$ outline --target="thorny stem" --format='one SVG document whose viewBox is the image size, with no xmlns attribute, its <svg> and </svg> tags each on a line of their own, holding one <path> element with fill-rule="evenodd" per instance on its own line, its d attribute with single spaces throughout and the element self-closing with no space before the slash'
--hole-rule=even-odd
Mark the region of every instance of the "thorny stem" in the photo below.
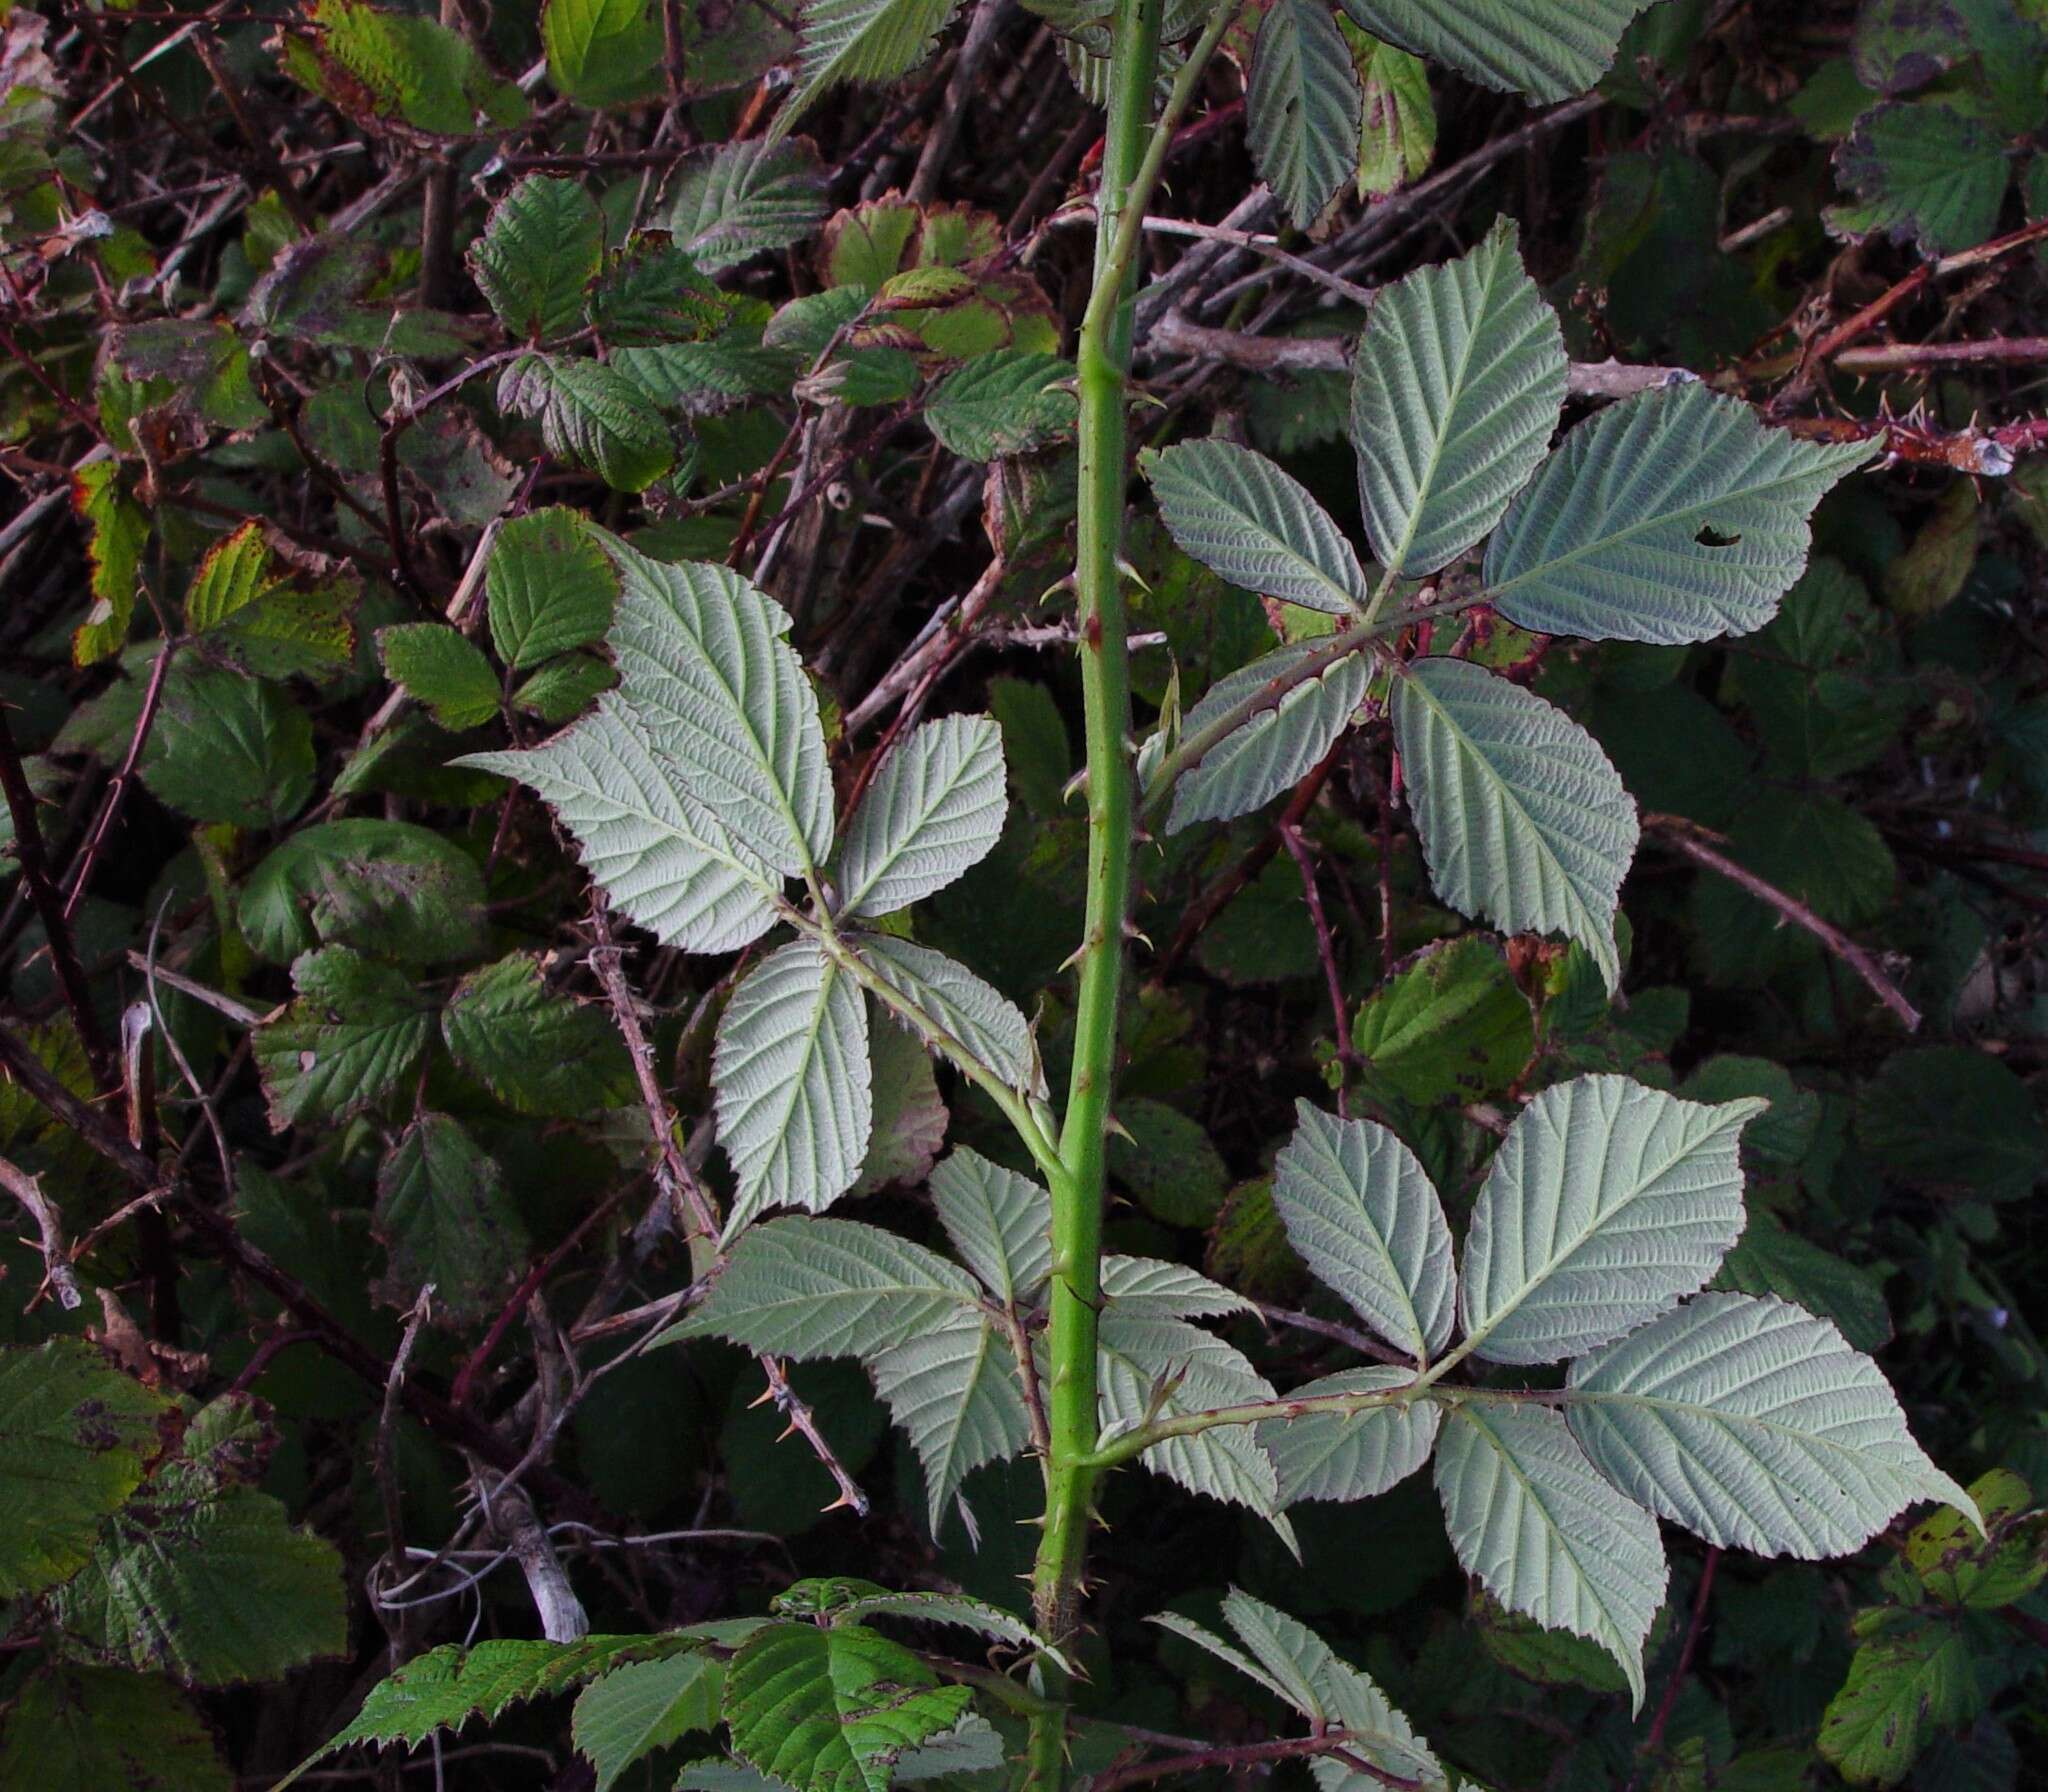
<svg viewBox="0 0 2048 1792">
<path fill-rule="evenodd" d="M 1048 1337 L 1046 1507 L 1031 1587 L 1038 1630 L 1056 1644 L 1068 1642 L 1077 1624 L 1095 1475 L 1087 1463 L 1099 1431 L 1097 1340 L 1105 1169 L 1135 822 L 1127 632 L 1121 584 L 1121 548 L 1128 469 L 1125 411 L 1130 362 L 1135 258 L 1147 205 L 1157 186 L 1175 130 L 1239 1 L 1219 0 L 1156 122 L 1151 117 L 1164 0 L 1118 0 L 1113 21 L 1110 90 L 1097 212 L 1094 278 L 1077 345 L 1079 399 L 1076 587 L 1089 795 L 1089 850 L 1072 1068 L 1058 1154 L 1064 1173 L 1052 1187 L 1052 1273 Z M 1056 1792 L 1064 1779 L 1066 1724 L 1063 1710 L 1031 1718 L 1026 1784 L 1035 1792 Z"/>
</svg>

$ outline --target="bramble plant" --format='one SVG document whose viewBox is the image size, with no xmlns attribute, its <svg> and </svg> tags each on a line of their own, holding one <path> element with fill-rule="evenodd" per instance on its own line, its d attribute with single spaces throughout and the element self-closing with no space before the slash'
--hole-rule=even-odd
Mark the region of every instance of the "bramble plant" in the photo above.
<svg viewBox="0 0 2048 1792">
<path fill-rule="evenodd" d="M 1611 176 L 1578 270 L 1545 292 L 1522 226 L 1469 202 L 1499 143 L 1615 102 L 1674 117 L 1685 63 L 1752 8 L 1638 0 L 1025 0 L 1092 148 L 1093 180 L 1051 218 L 1028 167 L 1016 220 L 938 198 L 963 132 L 999 111 L 989 57 L 1009 9 L 985 0 L 909 115 L 879 111 L 836 162 L 802 136 L 828 97 L 924 66 L 953 0 L 816 0 L 770 8 L 550 0 L 530 18 L 316 0 L 230 43 L 225 9 L 1 15 L 10 441 L 72 431 L 66 495 L 5 525 L 0 578 L 67 502 L 85 533 L 74 604 L 39 636 L 98 688 L 73 705 L 10 673 L 0 766 L 18 945 L 0 1088 L 0 1172 L 35 1236 L 6 1259 L 54 1307 L 0 1351 L 0 1593 L 23 1656 L 1 1688 L 0 1781 L 55 1747 L 79 1788 L 231 1784 L 196 1692 L 349 1657 L 342 1533 L 380 1631 L 316 1708 L 260 1720 L 247 1771 L 331 1775 L 357 1744 L 482 1751 L 488 1782 L 693 1792 L 1093 1791 L 1217 1770 L 1307 1770 L 1322 1792 L 1542 1783 L 1798 1787 L 1823 1763 L 1859 1784 L 2040 1729 L 2048 1533 L 2013 1467 L 1964 1486 L 1919 1441 L 1876 1356 L 1892 1323 L 1879 1276 L 1794 1233 L 1800 1197 L 1910 1279 L 1915 1331 L 1955 1312 L 2008 1352 L 2016 1382 L 2039 1348 L 1983 1255 L 2048 1158 L 2025 1069 L 2039 1061 L 2038 996 L 2001 1048 L 1894 1047 L 1921 1015 L 1900 952 L 1865 949 L 1892 883 L 1889 838 L 2036 915 L 2040 855 L 1972 857 L 1904 804 L 1884 835 L 1829 785 L 1868 770 L 1922 701 L 1856 570 L 1873 499 L 1815 551 L 1816 513 L 1859 469 L 1904 461 L 1947 480 L 1884 593 L 1903 620 L 1967 601 L 1984 532 L 1970 480 L 2013 475 L 2048 429 L 1798 409 L 1854 342 L 1945 275 L 2006 263 L 2048 227 L 1997 239 L 2010 145 L 2043 125 L 2048 22 L 2037 6 L 1958 2 L 1948 36 L 1876 2 L 1855 23 L 1854 58 L 1802 96 L 1804 129 L 1842 140 L 1832 228 L 1927 259 L 1867 307 L 1806 323 L 1761 405 L 1727 378 L 1583 351 L 1590 288 L 1661 256 L 1659 208 L 1686 180 L 1683 154 Z M 179 263 L 92 200 L 97 145 L 81 133 L 109 94 L 205 160 L 244 231 L 198 304 Z M 1731 1050 L 1679 1081 L 1686 996 L 1627 987 L 1634 934 L 1620 897 L 1648 834 L 1716 881 L 1687 921 L 1716 988 L 1759 988 L 1752 1036 L 1811 1073 Z M 1349 1660 L 1319 1581 L 1360 1574 L 1374 1519 L 1333 1547 L 1324 1508 L 1398 1512 L 1395 1554 L 1442 1540 L 1470 1588 L 1430 1689 L 1391 1646 Z M 1748 1697 L 1740 1739 L 1693 1678 L 1717 1574 L 1854 1556 L 1877 1538 L 1897 1557 L 1826 1646 L 1819 1579 L 1757 1580 L 1719 1663 L 1818 1658 L 1824 1711 Z M 1999 1417 L 1947 1372 L 1916 1380 L 1913 1405 L 1962 1455 L 2048 1469 L 2031 1395 Z M 1161 215 L 1199 104 L 1244 72 L 1221 226 Z M 1999 689 L 2010 761 L 1968 790 L 2024 838 L 2048 801 L 2038 684 Z M 1431 177 L 1433 74 L 1556 109 Z M 936 686 L 974 644 L 1072 652 L 1073 683 L 988 683 L 988 712 L 927 715 Z M 1333 220 L 1454 219 L 1453 251 L 1367 290 Z M 1186 1106 L 1191 1051 L 1239 1057 L 1247 1164 L 1237 1185 Z M 1914 936 L 1951 980 L 1931 994 L 1964 1038 L 2004 997 L 1965 992 L 1997 955 L 1944 909 Z M 992 564 L 929 618 L 890 608 L 979 498 Z M 1172 1483 L 1170 1512 L 1237 1507 L 1266 1535 L 1209 1561 L 1118 1492 L 1138 1475 Z M 1263 334 L 1257 283 L 1192 297 L 1256 255 L 1354 307 Z M 288 91 L 395 160 L 348 200 L 326 184 L 351 147 L 271 131 Z M 858 1368 L 906 1449 L 894 1517 L 870 1509 Z M 1102 1627 L 1150 1618 L 1164 1667 L 1115 1702 Z M 1265 988 L 1195 1048 L 1174 973 Z M 517 1566 L 525 1619 L 434 1628 L 500 1565 Z M 828 1559 L 793 1547 L 815 1476 L 856 1540 Z M 136 878 L 109 852 L 138 810 L 173 818 L 174 844 Z M 1331 917 L 1317 857 L 1368 867 L 1380 905 Z M 1201 382 L 1224 363 L 1292 386 L 1255 388 L 1205 433 Z M 1094 248 L 1063 307 L 1047 292 L 1060 228 L 1092 221 Z M 1283 1042 L 1246 1011 L 1300 982 L 1322 1006 Z M 1511 1672 L 1545 1690 L 1465 1711 L 1458 1683 Z M 1934 1190 L 1939 1221 L 1885 1222 L 1873 1190 Z M 1930 763 L 1962 726 L 1958 679 L 1916 744 Z M 751 1577 L 703 1564 L 733 1544 L 781 1552 Z M 1138 352 L 1187 355 L 1193 376 L 1140 382 Z M 1097 1598 L 1134 1529 L 1156 1558 Z M 687 1528 L 627 1534 L 690 1489 Z M 524 1709 L 574 1693 L 567 1740 Z M 114 83 L 68 91 L 54 48 Z M 1315 1340 L 1306 1355 L 1260 1351 L 1260 1327 Z M 284 473 L 295 501 L 266 513 L 255 493 Z"/>
</svg>

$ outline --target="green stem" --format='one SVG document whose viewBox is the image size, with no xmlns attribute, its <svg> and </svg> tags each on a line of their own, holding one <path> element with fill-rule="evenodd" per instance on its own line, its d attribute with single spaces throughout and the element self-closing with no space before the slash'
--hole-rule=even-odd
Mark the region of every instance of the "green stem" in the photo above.
<svg viewBox="0 0 2048 1792">
<path fill-rule="evenodd" d="M 1060 1645 L 1076 1628 L 1094 1475 L 1078 1462 L 1093 1451 L 1098 1431 L 1097 1341 L 1104 1175 L 1128 906 L 1133 806 L 1128 658 L 1120 565 L 1127 467 L 1125 410 L 1130 340 L 1131 263 L 1125 219 L 1140 221 L 1149 190 L 1136 185 L 1154 139 L 1148 136 L 1163 0 L 1117 0 L 1095 256 L 1096 279 L 1078 339 L 1079 424 L 1076 586 L 1089 788 L 1089 853 L 1072 1068 L 1059 1148 L 1069 1184 L 1054 1194 L 1049 1329 L 1047 1505 L 1033 1579 L 1034 1609 L 1040 1633 Z M 1044 1792 L 1059 1784 L 1064 1735 L 1041 1740 L 1034 1725 L 1030 1784 Z"/>
</svg>

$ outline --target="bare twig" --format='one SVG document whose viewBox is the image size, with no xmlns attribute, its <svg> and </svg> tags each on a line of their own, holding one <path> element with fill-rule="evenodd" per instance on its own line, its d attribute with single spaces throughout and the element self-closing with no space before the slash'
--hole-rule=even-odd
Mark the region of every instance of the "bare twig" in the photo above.
<svg viewBox="0 0 2048 1792">
<path fill-rule="evenodd" d="M 39 1176 L 31 1175 L 5 1157 L 0 1157 L 0 1185 L 13 1195 L 37 1226 L 38 1245 L 45 1263 L 45 1278 L 30 1306 L 47 1290 L 64 1310 L 76 1310 L 82 1302 L 57 1210 L 41 1189 Z"/>
<path fill-rule="evenodd" d="M 1851 969 L 1909 1032 L 1917 1030 L 1922 1017 L 1870 953 L 1825 920 L 1804 903 L 1745 868 L 1709 844 L 1698 825 L 1681 817 L 1647 813 L 1643 818 L 1644 828 L 1673 850 L 1724 877 L 1814 937 L 1831 954 Z"/>
</svg>

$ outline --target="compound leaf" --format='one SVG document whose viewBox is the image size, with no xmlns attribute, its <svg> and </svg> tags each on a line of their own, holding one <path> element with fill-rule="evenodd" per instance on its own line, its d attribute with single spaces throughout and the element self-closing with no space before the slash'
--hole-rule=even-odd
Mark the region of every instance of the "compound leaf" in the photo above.
<svg viewBox="0 0 2048 1792">
<path fill-rule="evenodd" d="M 841 912 L 866 917 L 887 915 L 950 885 L 995 848 L 1006 814 L 1006 779 L 1000 726 L 991 717 L 953 717 L 922 724 L 888 755 L 851 818 L 833 876 Z"/>
<path fill-rule="evenodd" d="M 1177 783 L 1167 825 L 1169 835 L 1203 820 L 1226 820 L 1253 811 L 1298 782 L 1326 756 L 1362 704 L 1372 677 L 1372 663 L 1364 653 L 1346 653 L 1310 677 L 1292 676 L 1305 663 L 1329 659 L 1328 641 L 1312 639 L 1289 645 L 1218 680 L 1184 720 L 1183 738 L 1199 737 L 1258 700 L 1263 686 L 1275 687 L 1270 706 L 1261 705 L 1213 744 Z"/>
<path fill-rule="evenodd" d="M 1435 1189 L 1414 1154 L 1388 1129 L 1372 1121 L 1336 1119 L 1299 1100 L 1295 1134 L 1275 1160 L 1272 1199 L 1291 1243 L 1313 1274 L 1339 1294 L 1377 1333 L 1420 1363 L 1439 1352 L 1450 1338 L 1456 1290 L 1450 1230 Z"/>
<path fill-rule="evenodd" d="M 1612 929 L 1620 890 L 1640 833 L 1635 805 L 1592 736 L 1542 698 L 1463 660 L 1431 658 L 1410 663 L 1394 686 L 1392 720 L 1432 886 L 1452 906 L 1514 931 L 1562 932 L 1585 947 L 1613 989 L 1621 973 Z"/>
<path fill-rule="evenodd" d="M 1435 1443 L 1442 1411 L 1433 1401 L 1424 1399 L 1370 1406 L 1352 1414 L 1313 1412 L 1294 1418 L 1261 1422 L 1257 1437 L 1275 1465 L 1283 1506 L 1300 1500 L 1353 1501 L 1384 1493 L 1426 1463 Z M 1378 1392 L 1413 1382 L 1412 1370 L 1387 1365 L 1344 1371 L 1290 1390 L 1289 1399 Z"/>
<path fill-rule="evenodd" d="M 1340 0 L 1347 14 L 1373 36 L 1443 63 L 1487 87 L 1548 103 L 1567 99 L 1594 86 L 1612 62 L 1625 29 L 1651 0 Z"/>
<path fill-rule="evenodd" d="M 1412 578 L 1440 569 L 1487 535 L 1541 462 L 1560 415 L 1568 370 L 1560 325 L 1520 262 L 1515 225 L 1503 219 L 1477 248 L 1455 261 L 1419 270 L 1383 290 L 1373 305 L 1352 366 L 1351 436 L 1358 455 L 1361 499 L 1369 533 L 1389 574 Z"/>
<path fill-rule="evenodd" d="M 1968 1494 L 1933 1465 L 1911 1436 L 1897 1399 L 1872 1360 L 1850 1349 L 1835 1327 L 1781 1301 L 1736 1294 L 1707 1294 L 1572 1364 L 1567 1423 L 1595 1466 L 1631 1498 L 1720 1546 L 1817 1560 L 1857 1550 L 1907 1506 L 1923 1499 L 1946 1503 L 1977 1516 Z"/>
<path fill-rule="evenodd" d="M 371 961 L 346 946 L 328 946 L 298 958 L 291 969 L 297 998 L 278 1017 L 255 1029 L 251 1044 L 275 1130 L 301 1122 L 344 1119 L 376 1104 L 402 1087 L 431 1039 L 434 1013 L 410 976 Z"/>
<path fill-rule="evenodd" d="M 1364 573 L 1355 553 L 1326 511 L 1303 486 L 1262 455 L 1223 441 L 1203 440 L 1179 444 L 1141 459 L 1167 529 L 1180 549 L 1237 587 L 1341 616 L 1370 601 Z"/>
<path fill-rule="evenodd" d="M 1618 1076 L 1595 1074 L 1551 1087 L 1531 1101 L 1508 1130 L 1475 1203 L 1463 1261 L 1461 1317 L 1467 1340 L 1482 1359 L 1523 1365 L 1560 1361 L 1618 1337 L 1704 1286 L 1741 1232 L 1744 1177 L 1737 1152 L 1741 1129 L 1768 1104 L 1750 1098 L 1711 1106 L 1689 1102 Z"/>
<path fill-rule="evenodd" d="M 1556 1410 L 1527 1404 L 1463 1401 L 1449 1414 L 1436 1452 L 1436 1479 L 1451 1541 L 1461 1564 L 1504 1605 L 1550 1628 L 1563 1629 L 1598 1643 L 1623 1666 L 1638 1710 L 1644 1698 L 1643 1646 L 1665 1592 L 1668 1570 L 1654 1518 L 1620 1494 L 1588 1464 Z"/>
<path fill-rule="evenodd" d="M 776 920 L 777 877 L 737 844 L 718 819 L 694 799 L 684 768 L 659 751 L 655 737 L 616 692 L 608 692 L 592 713 L 537 749 L 467 755 L 453 761 L 527 783 L 545 799 L 575 840 L 586 869 L 618 909 L 667 944 L 700 954 L 734 950 L 760 937 Z"/>
<path fill-rule="evenodd" d="M 1246 97 L 1246 133 L 1256 168 L 1301 230 L 1310 227 L 1357 170 L 1362 96 L 1352 57 L 1328 7 L 1317 0 L 1275 0 L 1259 27 Z"/>
<path fill-rule="evenodd" d="M 1017 1455 L 1030 1439 L 1029 1419 L 1010 1344 L 978 1310 L 961 1306 L 940 1323 L 868 1360 L 876 1391 L 910 1441 L 924 1470 L 930 1526 L 935 1537 L 964 1478 L 979 1466 Z"/>
<path fill-rule="evenodd" d="M 1754 631 L 1769 622 L 1808 562 L 1810 514 L 1826 491 L 1871 455 L 1868 445 L 1809 442 L 1761 423 L 1753 407 L 1689 382 L 1628 398 L 1572 430 L 1513 506 L 1488 547 L 1484 574 L 1492 603 L 1517 624 L 1540 632 L 1671 645 Z"/>
<path fill-rule="evenodd" d="M 141 1482 L 146 1463 L 159 1447 L 159 1424 L 173 1411 L 169 1401 L 117 1370 L 82 1340 L 59 1337 L 36 1348 L 0 1351 L 0 1600 L 12 1601 L 41 1591 L 79 1569 L 91 1555 L 102 1519 L 119 1508 Z"/>
<path fill-rule="evenodd" d="M 873 1121 L 867 1017 L 862 991 L 847 973 L 807 940 L 798 940 L 775 951 L 749 972 L 735 991 L 718 1026 L 713 1064 L 718 1132 L 738 1179 L 738 1192 L 727 1222 L 728 1236 L 770 1206 L 799 1206 L 820 1212 L 850 1189 L 859 1176 Z"/>
<path fill-rule="evenodd" d="M 667 1337 L 719 1336 L 752 1349 L 797 1359 L 840 1356 L 871 1357 L 945 1325 L 956 1312 L 975 1309 L 977 1290 L 965 1273 L 933 1252 L 874 1227 L 842 1220 L 791 1217 L 766 1222 L 743 1233 L 702 1305 Z"/>
<path fill-rule="evenodd" d="M 604 222 L 596 204 L 577 180 L 533 174 L 520 181 L 493 210 L 484 231 L 469 250 L 470 268 L 479 289 L 500 320 L 515 337 L 539 341 L 571 331 L 582 323 L 584 295 L 601 267 L 605 236 Z M 594 13 L 604 0 L 550 0 L 542 28 L 567 6 Z"/>
<path fill-rule="evenodd" d="M 920 1658 L 904 1647 L 860 1625 L 819 1626 L 796 1623 L 770 1625 L 753 1634 L 731 1660 L 726 1675 L 725 1711 L 734 1753 L 795 1792 L 885 1792 L 899 1754 L 952 1728 L 966 1711 L 971 1696 L 966 1686 L 942 1686 Z"/>
<path fill-rule="evenodd" d="M 1050 1198 L 1043 1186 L 964 1147 L 954 1150 L 931 1174 L 929 1187 L 938 1217 L 957 1256 L 999 1302 L 1011 1306 L 1027 1306 L 1044 1286 L 1051 1270 Z"/>
</svg>

